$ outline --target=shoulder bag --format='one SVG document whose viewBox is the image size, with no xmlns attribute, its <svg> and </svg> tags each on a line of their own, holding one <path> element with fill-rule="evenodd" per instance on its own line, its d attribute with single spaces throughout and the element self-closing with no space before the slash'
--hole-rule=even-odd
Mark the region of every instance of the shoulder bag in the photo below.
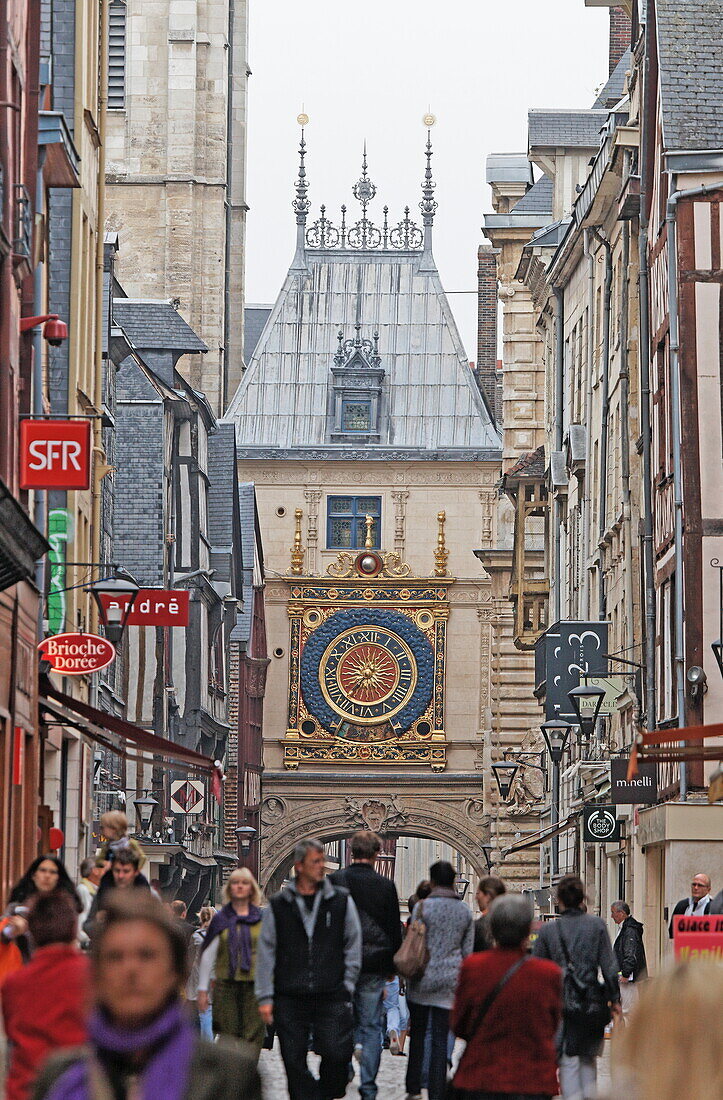
<svg viewBox="0 0 723 1100">
<path fill-rule="evenodd" d="M 477 1033 L 490 1008 L 504 987 L 530 956 L 524 955 L 509 968 L 487 996 L 480 1006 L 471 1029 L 468 1044 Z M 448 1083 L 446 1100 L 462 1100 L 469 1095 L 468 1091 L 457 1088 L 453 1079 Z"/>
<path fill-rule="evenodd" d="M 581 1026 L 588 1032 L 602 1035 L 612 1016 L 606 986 L 597 979 L 591 984 L 584 983 L 580 978 L 571 959 L 568 947 L 558 920 L 556 927 L 565 964 L 563 975 L 563 1016 L 566 1022 Z"/>
<path fill-rule="evenodd" d="M 393 960 L 397 972 L 403 977 L 409 980 L 415 980 L 422 977 L 429 961 L 429 951 L 426 940 L 426 925 L 423 919 L 423 900 L 419 905 L 419 916 L 415 919 L 411 920 L 402 945 L 395 954 Z"/>
</svg>

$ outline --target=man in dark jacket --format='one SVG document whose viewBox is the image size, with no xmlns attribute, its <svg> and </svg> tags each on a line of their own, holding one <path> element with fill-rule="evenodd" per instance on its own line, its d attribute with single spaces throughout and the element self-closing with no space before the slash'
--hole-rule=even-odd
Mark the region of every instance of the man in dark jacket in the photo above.
<svg viewBox="0 0 723 1100">
<path fill-rule="evenodd" d="M 136 852 L 132 848 L 120 850 L 115 856 L 112 865 L 101 882 L 105 881 L 107 875 L 111 876 L 111 888 L 103 890 L 99 887 L 98 891 L 95 896 L 88 916 L 83 926 L 84 933 L 92 940 L 97 928 L 98 917 L 107 907 L 110 897 L 117 891 L 121 890 L 134 889 L 149 892 L 150 888 L 148 881 L 140 870 L 140 861 Z"/>
<path fill-rule="evenodd" d="M 691 891 L 690 896 L 680 900 L 673 909 L 669 926 L 669 936 L 672 940 L 674 934 L 674 918 L 679 915 L 696 916 L 709 914 L 711 909 L 711 879 L 707 873 L 702 872 L 694 875 L 691 884 Z"/>
<path fill-rule="evenodd" d="M 394 883 L 377 872 L 373 866 L 381 847 L 381 841 L 377 834 L 369 830 L 359 830 L 351 839 L 352 864 L 330 876 L 331 881 L 348 889 L 359 913 L 362 932 L 362 966 L 354 997 L 355 1047 L 360 1063 L 360 1100 L 375 1100 L 377 1093 L 376 1078 L 380 1064 L 382 1045 L 382 1017 L 385 983 L 394 973 L 393 957 L 401 944 L 401 927 L 398 895 Z M 391 1043 L 398 1042 L 398 1036 L 390 1035 Z"/>
<path fill-rule="evenodd" d="M 295 880 L 272 897 L 265 911 L 257 948 L 255 990 L 261 1017 L 267 1025 L 275 1023 L 286 1073 L 290 1100 L 334 1100 L 345 1095 L 353 1046 L 353 1022 L 352 999 L 361 964 L 362 934 L 356 907 L 347 890 L 325 878 L 325 847 L 311 838 L 297 844 L 294 855 Z M 306 1063 L 310 1033 L 314 1039 L 314 1048 L 321 1057 L 319 1080 L 313 1077 Z"/>
<path fill-rule="evenodd" d="M 647 978 L 647 965 L 643 939 L 643 925 L 632 916 L 629 905 L 622 899 L 611 904 L 611 917 L 620 929 L 613 946 L 618 966 L 623 1016 L 630 1012 L 637 999 L 637 992 L 633 984 Z"/>
</svg>

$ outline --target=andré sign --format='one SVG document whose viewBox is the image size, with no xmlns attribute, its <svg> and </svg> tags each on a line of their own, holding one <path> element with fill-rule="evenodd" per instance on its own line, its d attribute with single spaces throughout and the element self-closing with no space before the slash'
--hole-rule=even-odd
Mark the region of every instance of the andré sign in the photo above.
<svg viewBox="0 0 723 1100">
<path fill-rule="evenodd" d="M 53 671 L 61 672 L 66 675 L 83 675 L 103 669 L 113 661 L 116 654 L 115 647 L 105 638 L 94 634 L 78 633 L 67 633 L 49 637 L 39 644 L 38 649 L 41 658 L 49 662 Z"/>
<path fill-rule="evenodd" d="M 139 590 L 127 620 L 127 625 L 164 626 L 186 627 L 189 621 L 189 600 L 190 594 L 188 590 L 149 589 Z M 127 601 L 101 593 L 100 597 L 105 610 L 114 609 L 125 609 Z"/>
</svg>

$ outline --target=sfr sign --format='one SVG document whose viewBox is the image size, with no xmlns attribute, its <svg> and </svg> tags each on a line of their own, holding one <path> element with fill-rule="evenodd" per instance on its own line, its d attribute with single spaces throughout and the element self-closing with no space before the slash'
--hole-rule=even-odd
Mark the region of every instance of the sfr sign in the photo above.
<svg viewBox="0 0 723 1100">
<path fill-rule="evenodd" d="M 21 421 L 20 442 L 20 480 L 22 489 L 87 489 L 90 485 L 91 424 L 89 420 L 27 419 Z"/>
</svg>

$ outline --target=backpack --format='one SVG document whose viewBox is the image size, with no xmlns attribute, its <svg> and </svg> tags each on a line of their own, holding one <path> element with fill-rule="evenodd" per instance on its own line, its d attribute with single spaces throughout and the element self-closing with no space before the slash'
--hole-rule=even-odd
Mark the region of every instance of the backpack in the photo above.
<svg viewBox="0 0 723 1100">
<path fill-rule="evenodd" d="M 612 1016 L 606 986 L 597 979 L 590 985 L 582 981 L 571 959 L 567 945 L 558 920 L 556 927 L 565 964 L 563 971 L 563 1018 L 569 1023 L 584 1027 L 586 1031 L 603 1033 Z"/>
</svg>

